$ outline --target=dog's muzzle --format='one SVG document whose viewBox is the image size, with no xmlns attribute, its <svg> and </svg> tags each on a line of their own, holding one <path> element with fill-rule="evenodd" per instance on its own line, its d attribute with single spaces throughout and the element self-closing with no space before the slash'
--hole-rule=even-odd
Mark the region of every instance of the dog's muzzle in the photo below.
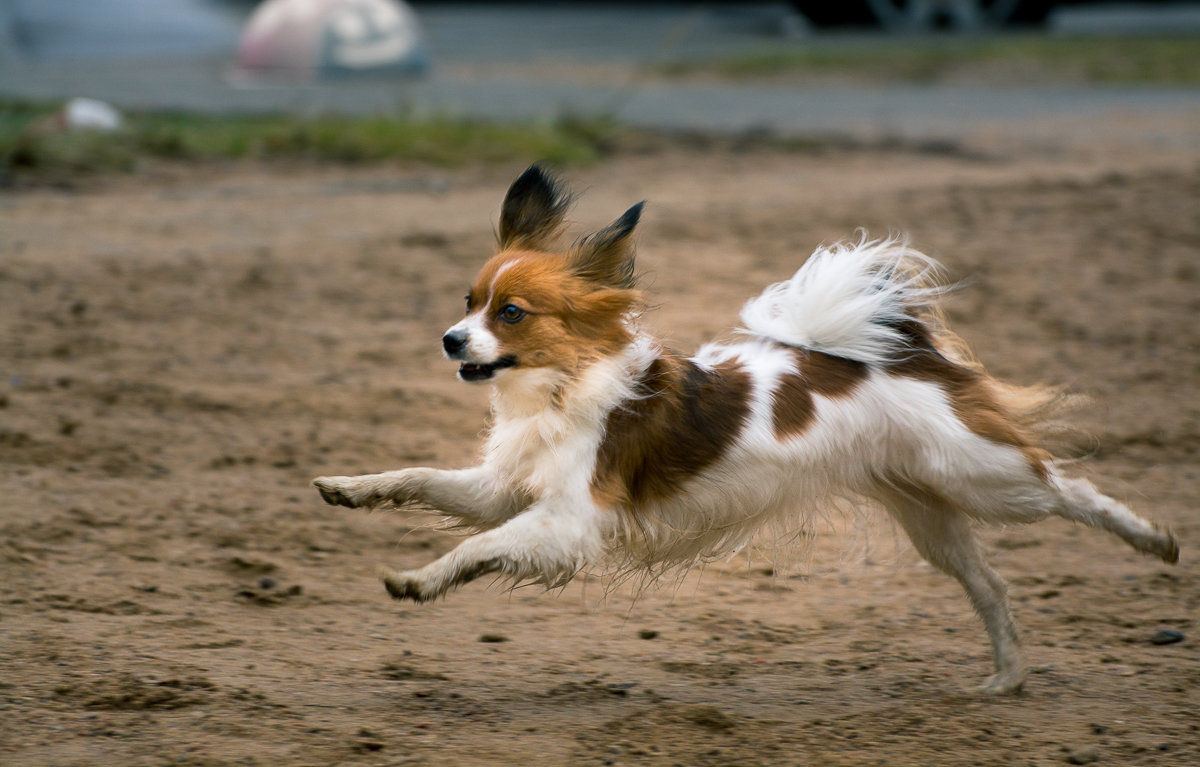
<svg viewBox="0 0 1200 767">
<path fill-rule="evenodd" d="M 517 362 L 516 358 L 510 355 L 502 356 L 490 363 L 484 363 L 472 361 L 469 346 L 470 336 L 467 330 L 452 329 L 445 334 L 442 339 L 443 348 L 446 355 L 449 359 L 462 361 L 458 373 L 460 379 L 469 382 L 477 382 L 490 379 L 497 370 L 516 366 Z"/>
</svg>

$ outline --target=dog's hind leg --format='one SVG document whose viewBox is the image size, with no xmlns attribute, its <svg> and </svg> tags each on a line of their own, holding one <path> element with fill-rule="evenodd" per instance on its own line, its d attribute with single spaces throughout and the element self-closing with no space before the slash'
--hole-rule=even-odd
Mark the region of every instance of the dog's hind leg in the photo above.
<svg viewBox="0 0 1200 767">
<path fill-rule="evenodd" d="M 1101 493 L 1087 480 L 1078 478 L 1065 478 L 1052 473 L 1049 482 L 1058 492 L 1061 502 L 1052 510 L 1057 515 L 1114 533 L 1138 550 L 1158 557 L 1168 563 L 1175 564 L 1179 557 L 1178 545 L 1172 533 L 1144 519 L 1119 502 Z"/>
<path fill-rule="evenodd" d="M 1008 603 L 1006 584 L 982 557 L 969 517 L 940 497 L 917 489 L 892 487 L 877 494 L 911 540 L 918 553 L 934 566 L 958 580 L 985 626 L 991 641 L 996 673 L 989 678 L 983 688 L 986 692 L 996 694 L 1014 693 L 1020 690 L 1026 675 L 1021 656 L 1016 628 Z"/>
</svg>

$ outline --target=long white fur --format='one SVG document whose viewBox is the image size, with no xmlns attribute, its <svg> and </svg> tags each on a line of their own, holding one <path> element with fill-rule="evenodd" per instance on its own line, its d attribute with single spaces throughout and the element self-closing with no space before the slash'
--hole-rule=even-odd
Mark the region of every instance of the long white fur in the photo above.
<svg viewBox="0 0 1200 767">
<path fill-rule="evenodd" d="M 904 337 L 894 325 L 933 305 L 947 289 L 936 280 L 942 270 L 936 261 L 909 247 L 905 239 L 896 237 L 867 241 L 865 233 L 857 243 L 839 243 L 817 249 L 791 279 L 770 286 L 759 296 L 745 303 L 740 316 L 747 332 L 786 344 L 873 364 L 888 362 L 906 346 Z"/>
</svg>

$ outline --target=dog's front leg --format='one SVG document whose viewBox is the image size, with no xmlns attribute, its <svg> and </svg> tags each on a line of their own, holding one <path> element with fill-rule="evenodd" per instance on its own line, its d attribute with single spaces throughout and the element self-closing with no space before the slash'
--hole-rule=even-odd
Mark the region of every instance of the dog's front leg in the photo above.
<svg viewBox="0 0 1200 767">
<path fill-rule="evenodd" d="M 354 508 L 372 508 L 387 504 L 411 504 L 434 509 L 455 517 L 472 526 L 492 527 L 516 514 L 529 503 L 521 494 L 498 481 L 494 473 L 485 466 L 459 470 L 440 470 L 421 467 L 369 475 L 320 477 L 313 481 L 326 503 Z"/>
<path fill-rule="evenodd" d="M 603 513 L 589 501 L 568 507 L 558 504 L 539 502 L 499 527 L 469 538 L 449 553 L 428 565 L 415 570 L 391 572 L 384 575 L 384 583 L 390 595 L 399 600 L 429 601 L 458 586 L 486 574 L 495 573 L 515 582 L 532 581 L 551 587 L 565 583 L 581 569 L 599 560 L 602 554 L 605 534 Z"/>
</svg>

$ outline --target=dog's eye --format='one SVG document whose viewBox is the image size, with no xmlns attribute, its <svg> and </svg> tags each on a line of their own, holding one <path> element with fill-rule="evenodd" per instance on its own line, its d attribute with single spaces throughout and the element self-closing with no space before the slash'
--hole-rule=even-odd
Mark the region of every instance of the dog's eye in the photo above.
<svg viewBox="0 0 1200 767">
<path fill-rule="evenodd" d="M 515 305 L 511 304 L 507 304 L 501 308 L 499 315 L 501 319 L 508 323 L 514 323 L 518 322 L 525 316 L 526 312 Z"/>
<path fill-rule="evenodd" d="M 470 312 L 472 304 L 470 293 L 464 297 L 466 304 L 466 309 L 467 313 L 471 313 Z"/>
</svg>

